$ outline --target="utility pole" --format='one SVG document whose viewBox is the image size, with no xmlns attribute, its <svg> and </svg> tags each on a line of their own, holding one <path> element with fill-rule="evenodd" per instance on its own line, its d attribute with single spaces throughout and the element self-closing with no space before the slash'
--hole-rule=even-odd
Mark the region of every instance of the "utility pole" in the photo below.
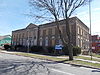
<svg viewBox="0 0 100 75">
<path fill-rule="evenodd" d="M 90 27 L 90 51 L 91 61 L 92 59 L 92 43 L 91 30 L 91 4 L 90 0 L 89 1 L 89 15 Z"/>
</svg>

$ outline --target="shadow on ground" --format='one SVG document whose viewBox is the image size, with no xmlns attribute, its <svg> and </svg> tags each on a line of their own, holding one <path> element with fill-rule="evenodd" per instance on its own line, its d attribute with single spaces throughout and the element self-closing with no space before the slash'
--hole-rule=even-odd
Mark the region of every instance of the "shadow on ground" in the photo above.
<svg viewBox="0 0 100 75">
<path fill-rule="evenodd" d="M 92 70 L 92 72 L 100 72 L 100 69 L 96 69 L 98 70 Z"/>
<path fill-rule="evenodd" d="M 26 61 L 18 60 L 0 60 L 0 75 L 38 75 L 40 72 L 40 75 L 43 75 L 41 74 L 45 75 L 49 75 L 50 74 L 50 70 L 47 68 L 46 64 L 57 64 L 57 62 L 51 62 L 47 61 L 49 62 L 45 61 L 39 62 L 30 61 L 24 60 Z"/>
</svg>

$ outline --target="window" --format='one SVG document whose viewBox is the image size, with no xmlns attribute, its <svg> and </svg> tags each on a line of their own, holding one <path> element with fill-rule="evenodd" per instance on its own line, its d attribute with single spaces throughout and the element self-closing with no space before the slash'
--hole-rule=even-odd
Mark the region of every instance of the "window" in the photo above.
<svg viewBox="0 0 100 75">
<path fill-rule="evenodd" d="M 80 28 L 78 26 L 78 35 L 79 33 Z"/>
<path fill-rule="evenodd" d="M 35 38 L 34 42 L 34 45 L 37 45 L 37 40 Z"/>
<path fill-rule="evenodd" d="M 83 45 L 83 41 L 81 39 L 80 43 L 81 41 L 81 48 Z"/>
<path fill-rule="evenodd" d="M 81 35 L 83 35 L 83 30 L 81 28 Z"/>
<path fill-rule="evenodd" d="M 43 30 L 43 36 L 47 35 L 46 34 L 46 30 Z"/>
<path fill-rule="evenodd" d="M 22 39 L 20 39 L 20 45 L 22 45 Z"/>
<path fill-rule="evenodd" d="M 81 36 L 81 28 L 79 26 L 79 33 Z"/>
<path fill-rule="evenodd" d="M 56 37 L 52 36 L 52 40 L 53 39 Z"/>
<path fill-rule="evenodd" d="M 52 35 L 52 28 L 49 28 L 49 29 L 48 33 L 49 31 L 49 35 Z"/>
<path fill-rule="evenodd" d="M 98 44 L 96 45 L 100 47 L 100 44 Z"/>
<path fill-rule="evenodd" d="M 45 46 L 48 46 L 48 37 L 46 37 L 45 42 Z"/>
<path fill-rule="evenodd" d="M 36 38 L 36 36 L 34 36 L 34 41 Z"/>
<path fill-rule="evenodd" d="M 60 38 L 59 40 L 59 44 L 62 44 L 62 40 Z"/>
<path fill-rule="evenodd" d="M 56 45 L 55 44 L 55 39 L 52 39 L 52 46 Z"/>
<path fill-rule="evenodd" d="M 48 28 L 46 31 L 46 35 L 48 35 Z"/>
<path fill-rule="evenodd" d="M 18 34 L 16 34 L 16 38 L 18 39 Z"/>
<path fill-rule="evenodd" d="M 40 46 L 42 46 L 42 37 L 40 37 Z"/>
<path fill-rule="evenodd" d="M 55 28 L 52 29 L 52 34 L 55 35 Z"/>
<path fill-rule="evenodd" d="M 52 36 L 51 39 L 51 45 L 54 46 L 55 44 L 55 36 Z"/>
<path fill-rule="evenodd" d="M 81 41 L 78 37 L 78 47 L 82 46 L 81 45 Z"/>
<path fill-rule="evenodd" d="M 63 35 L 66 31 L 66 27 L 64 26 L 62 26 L 62 30 L 61 28 Z"/>
</svg>

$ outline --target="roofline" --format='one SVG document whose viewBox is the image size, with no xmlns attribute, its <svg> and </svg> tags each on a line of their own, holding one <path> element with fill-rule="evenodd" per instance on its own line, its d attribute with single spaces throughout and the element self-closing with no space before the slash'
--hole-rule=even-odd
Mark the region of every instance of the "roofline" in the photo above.
<svg viewBox="0 0 100 75">
<path fill-rule="evenodd" d="M 31 29 L 31 28 L 27 28 L 30 24 L 32 24 L 38 27 L 38 26 L 32 23 L 28 24 L 28 26 L 26 28 L 23 28 L 23 29 L 18 29 L 18 30 L 15 30 L 11 32 L 17 32 L 17 31 L 25 30 L 25 29 Z M 32 28 L 33 28 L 33 27 Z M 35 27 L 34 28 L 35 28 Z"/>
<path fill-rule="evenodd" d="M 75 18 L 83 24 L 81 25 L 84 25 L 89 31 L 89 27 L 78 18 L 76 16 Z"/>
<path fill-rule="evenodd" d="M 44 23 L 46 24 L 41 24 L 38 26 L 43 26 L 56 23 L 56 21 L 52 21 L 54 22 Z M 67 19 L 63 19 L 58 21 L 59 23 L 66 20 Z M 68 19 L 73 19 L 75 17 L 72 17 Z"/>
<path fill-rule="evenodd" d="M 49 26 L 49 25 L 51 26 L 50 24 L 52 24 L 54 27 L 56 22 L 54 21 L 49 23 L 42 24 L 38 25 L 38 26 L 36 25 L 37 27 L 42 27 L 42 26 Z M 78 18 L 76 16 L 75 17 L 72 17 L 68 19 L 74 19 L 74 18 L 77 20 L 81 23 L 82 23 L 83 26 L 85 26 L 89 30 L 88 26 L 87 26 Z M 27 28 L 30 24 L 33 24 L 33 23 L 31 23 L 25 28 L 24 29 L 19 29 L 11 32 L 17 32 L 17 31 L 25 30 L 25 29 L 31 29 L 31 28 Z M 62 22 L 67 19 L 60 20 L 58 22 L 60 23 L 60 22 Z M 32 27 L 32 28 L 34 28 Z M 35 25 L 35 24 L 34 24 Z"/>
<path fill-rule="evenodd" d="M 22 28 L 24 29 L 20 29 L 12 31 L 13 32 L 24 30 L 27 28 Z"/>
</svg>

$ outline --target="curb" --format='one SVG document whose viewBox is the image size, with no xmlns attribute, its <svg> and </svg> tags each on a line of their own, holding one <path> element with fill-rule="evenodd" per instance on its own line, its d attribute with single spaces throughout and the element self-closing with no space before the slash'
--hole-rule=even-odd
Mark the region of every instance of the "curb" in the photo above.
<svg viewBox="0 0 100 75">
<path fill-rule="evenodd" d="M 83 67 L 95 69 L 99 69 L 100 71 L 100 68 L 98 68 L 90 66 L 78 64 L 66 63 L 63 64 L 69 64 L 73 66 L 79 67 Z"/>
<path fill-rule="evenodd" d="M 95 69 L 99 69 L 100 71 L 100 68 L 98 68 L 90 66 L 78 64 L 68 63 L 58 62 L 53 60 L 41 58 L 35 58 L 37 59 L 45 60 L 52 61 L 58 63 L 68 64 L 74 66 L 79 67 L 83 67 Z M 0 51 L 2 53 L 11 54 L 16 55 L 18 54 L 16 54 L 11 53 L 7 52 L 9 53 Z M 23 57 L 27 57 L 34 58 L 36 57 L 25 56 Z M 17 55 L 19 56 L 23 56 L 24 55 Z"/>
</svg>

